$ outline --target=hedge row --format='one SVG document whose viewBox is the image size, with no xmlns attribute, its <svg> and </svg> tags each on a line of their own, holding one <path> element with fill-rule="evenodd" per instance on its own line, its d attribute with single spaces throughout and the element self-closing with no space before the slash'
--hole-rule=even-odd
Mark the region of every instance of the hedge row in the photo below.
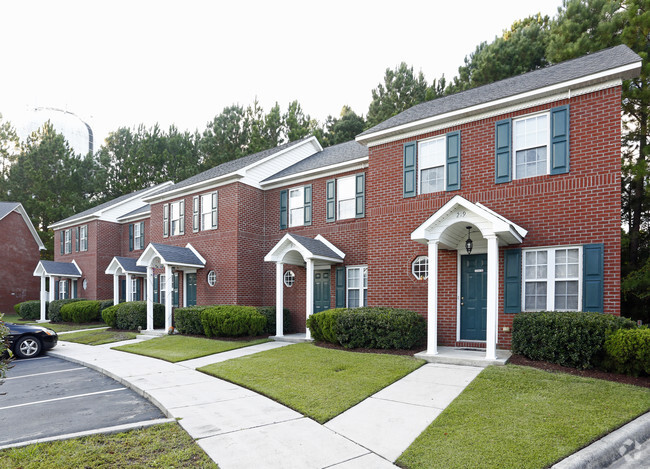
<svg viewBox="0 0 650 469">
<path fill-rule="evenodd" d="M 30 300 L 14 305 L 14 309 L 17 314 L 24 320 L 36 320 L 40 319 L 40 300 Z M 47 316 L 49 307 L 49 303 L 46 301 L 46 318 Z"/>
<path fill-rule="evenodd" d="M 83 323 L 99 321 L 101 318 L 100 314 L 101 312 L 101 301 L 86 300 L 81 301 L 71 302 L 61 306 L 60 313 L 64 322 L 68 322 Z"/>
<path fill-rule="evenodd" d="M 134 302 L 126 302 L 111 306 L 105 309 L 101 313 L 102 319 L 109 327 L 124 330 L 137 330 L 138 328 L 145 329 L 147 325 L 146 313 L 148 304 L 144 301 L 136 301 Z M 162 304 L 153 303 L 153 316 L 154 328 L 164 328 L 165 324 L 165 308 Z"/>
<path fill-rule="evenodd" d="M 650 330 L 647 326 L 635 329 L 621 329 L 609 335 L 605 341 L 605 368 L 611 371 L 637 376 L 643 374 L 650 375 Z"/>
<path fill-rule="evenodd" d="M 275 307 L 252 307 L 228 305 L 214 305 L 210 306 L 196 306 L 177 308 L 174 313 L 174 324 L 178 332 L 185 334 L 213 336 L 255 336 L 265 333 L 275 334 Z M 284 309 L 284 328 L 290 328 L 290 314 L 288 309 Z"/>
<path fill-rule="evenodd" d="M 328 310 L 314 314 L 308 318 L 307 324 L 314 339 L 325 341 L 341 345 L 347 348 L 404 349 L 410 349 L 422 342 L 426 336 L 426 324 L 422 316 L 412 311 L 402 309 L 383 307 L 362 307 L 364 308 L 345 309 L 341 308 Z"/>
<path fill-rule="evenodd" d="M 66 321 L 61 314 L 61 310 L 65 305 L 77 302 L 84 301 L 83 299 L 76 298 L 78 299 L 64 299 L 54 300 L 50 302 L 49 306 L 48 315 L 48 319 L 52 322 L 56 323 Z"/>
<path fill-rule="evenodd" d="M 636 324 L 629 319 L 609 314 L 577 312 L 537 312 L 535 313 L 522 313 L 516 316 L 513 322 L 512 349 L 513 353 L 520 354 L 530 359 L 547 361 L 566 366 L 583 369 L 602 367 L 605 359 L 605 343 L 607 338 L 617 330 L 636 328 Z"/>
</svg>

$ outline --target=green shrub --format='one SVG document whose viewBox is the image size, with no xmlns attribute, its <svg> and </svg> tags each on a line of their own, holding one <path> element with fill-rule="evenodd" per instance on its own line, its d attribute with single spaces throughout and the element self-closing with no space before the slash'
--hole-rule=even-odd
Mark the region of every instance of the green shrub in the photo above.
<svg viewBox="0 0 650 469">
<path fill-rule="evenodd" d="M 222 336 L 256 336 L 263 333 L 266 323 L 266 318 L 253 307 L 232 305 L 219 305 L 205 309 L 201 314 L 201 319 L 204 329 L 205 335 L 209 337 Z"/>
<path fill-rule="evenodd" d="M 307 319 L 307 326 L 310 330 L 313 339 L 317 341 L 325 341 L 335 344 L 339 344 L 337 337 L 337 331 L 336 326 L 338 316 L 343 312 L 348 310 L 345 308 L 336 308 L 319 312 L 312 315 Z"/>
<path fill-rule="evenodd" d="M 336 336 L 339 343 L 346 348 L 406 349 L 410 349 L 423 341 L 426 336 L 426 323 L 423 317 L 416 313 L 408 310 L 384 307 L 365 307 L 343 311 L 336 315 Z"/>
<path fill-rule="evenodd" d="M 50 303 L 48 311 L 48 319 L 52 322 L 62 322 L 63 320 L 62 316 L 60 311 L 63 306 L 70 303 L 82 301 L 86 301 L 83 299 L 78 298 L 74 299 L 64 299 L 54 300 Z"/>
<path fill-rule="evenodd" d="M 111 328 L 116 328 L 116 315 L 120 305 L 111 306 L 101 311 L 101 315 L 104 322 Z"/>
<path fill-rule="evenodd" d="M 115 328 L 125 330 L 136 330 L 139 328 L 145 329 L 147 325 L 146 316 L 147 303 L 144 301 L 136 301 L 134 302 L 128 302 L 120 303 L 116 313 Z M 163 305 L 159 303 L 153 303 L 153 316 L 154 328 L 164 328 L 165 324 L 165 309 Z"/>
<path fill-rule="evenodd" d="M 266 324 L 264 332 L 271 334 L 276 334 L 276 306 L 264 306 L 262 307 L 256 307 L 257 311 L 266 317 Z M 283 331 L 291 330 L 291 315 L 289 309 L 285 308 L 283 310 Z"/>
<path fill-rule="evenodd" d="M 534 313 L 521 313 L 514 318 L 513 324 L 512 347 L 513 353 L 520 354 L 530 359 L 547 361 L 565 366 L 585 369 L 600 366 L 604 357 L 604 346 L 607 336 L 616 330 L 636 328 L 636 324 L 631 320 L 610 314 L 575 312 L 536 312 Z"/>
<path fill-rule="evenodd" d="M 60 312 L 63 321 L 68 322 L 81 323 L 94 322 L 100 320 L 100 309 L 101 305 L 100 301 L 86 300 L 84 301 L 72 302 L 65 304 L 61 307 Z"/>
<path fill-rule="evenodd" d="M 20 307 L 18 313 L 21 318 L 25 320 L 36 320 L 40 319 L 40 300 L 31 300 L 24 302 L 20 303 Z M 46 302 L 46 314 L 47 316 L 48 306 Z"/>
<path fill-rule="evenodd" d="M 646 327 L 635 329 L 621 329 L 609 335 L 605 341 L 605 367 L 612 371 L 637 376 L 644 373 L 650 375 L 650 329 Z"/>
<path fill-rule="evenodd" d="M 100 301 L 100 311 L 102 311 L 107 308 L 113 306 L 114 302 L 113 299 L 109 299 L 111 300 L 97 300 Z"/>
<path fill-rule="evenodd" d="M 176 308 L 174 312 L 174 325 L 178 332 L 184 334 L 201 335 L 205 335 L 204 328 L 201 319 L 201 313 L 206 309 L 212 306 L 191 306 L 189 307 Z"/>
<path fill-rule="evenodd" d="M 22 304 L 23 303 L 18 303 L 13 306 L 15 313 L 18 314 L 20 313 L 20 308 Z"/>
</svg>

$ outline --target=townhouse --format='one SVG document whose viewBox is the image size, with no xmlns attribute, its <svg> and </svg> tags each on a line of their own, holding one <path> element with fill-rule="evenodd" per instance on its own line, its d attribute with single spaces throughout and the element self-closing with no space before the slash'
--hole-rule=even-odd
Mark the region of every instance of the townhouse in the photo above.
<svg viewBox="0 0 650 469">
<path fill-rule="evenodd" d="M 428 319 L 427 354 L 436 355 L 438 345 L 484 348 L 488 359 L 496 358 L 496 347 L 509 347 L 512 318 L 521 311 L 548 310 L 598 311 L 619 314 L 620 248 L 620 142 L 622 81 L 638 75 L 642 60 L 626 46 L 619 46 L 416 106 L 358 135 L 357 140 L 323 149 L 313 136 L 223 164 L 181 182 L 143 190 L 52 225 L 59 246 L 54 265 L 76 265 L 75 277 L 50 275 L 42 269 L 36 274 L 59 279 L 54 296 L 66 295 L 80 279 L 84 287 L 74 293 L 85 298 L 145 299 L 166 304 L 168 327 L 174 306 L 201 304 L 274 305 L 291 310 L 291 330 L 284 327 L 279 313 L 276 333 L 305 332 L 305 320 L 311 313 L 333 307 L 392 306 L 415 310 Z"/>
</svg>

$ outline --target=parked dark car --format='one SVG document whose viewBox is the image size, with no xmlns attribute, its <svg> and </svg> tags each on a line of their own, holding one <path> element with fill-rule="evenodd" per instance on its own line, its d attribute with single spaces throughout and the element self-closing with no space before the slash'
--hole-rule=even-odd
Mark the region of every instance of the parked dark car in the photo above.
<svg viewBox="0 0 650 469">
<path fill-rule="evenodd" d="M 58 336 L 55 331 L 41 326 L 27 325 L 9 323 L 5 323 L 9 330 L 9 334 L 6 338 L 8 347 L 18 358 L 32 358 L 38 356 L 42 351 L 50 349 L 56 345 L 58 341 Z"/>
</svg>

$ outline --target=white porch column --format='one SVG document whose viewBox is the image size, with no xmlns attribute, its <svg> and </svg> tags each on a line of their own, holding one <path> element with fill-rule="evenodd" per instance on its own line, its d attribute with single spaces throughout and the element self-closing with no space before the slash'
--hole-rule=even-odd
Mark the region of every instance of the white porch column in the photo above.
<svg viewBox="0 0 650 469">
<path fill-rule="evenodd" d="M 113 299 L 114 305 L 120 304 L 119 303 L 119 275 L 117 274 L 113 274 Z"/>
<path fill-rule="evenodd" d="M 276 337 L 283 337 L 283 286 L 284 288 L 283 277 L 284 273 L 283 268 L 283 263 L 279 262 L 276 265 Z"/>
<path fill-rule="evenodd" d="M 314 264 L 313 259 L 306 259 L 306 268 L 307 272 L 306 287 L 306 320 L 311 316 L 313 312 L 314 292 Z M 306 339 L 309 340 L 311 339 L 311 334 L 309 328 L 306 327 Z"/>
<path fill-rule="evenodd" d="M 486 360 L 496 360 L 496 348 L 498 299 L 499 275 L 498 241 L 496 235 L 486 235 L 488 246 L 487 263 L 488 261 L 487 290 L 487 311 L 486 334 Z"/>
<path fill-rule="evenodd" d="M 128 273 L 126 273 L 126 294 L 125 292 L 126 298 L 126 302 L 128 302 L 132 301 L 133 294 L 132 289 L 131 275 Z"/>
<path fill-rule="evenodd" d="M 46 298 L 47 296 L 45 274 L 41 274 L 40 281 L 40 321 L 45 323 L 46 319 Z"/>
<path fill-rule="evenodd" d="M 428 243 L 428 272 L 429 270 L 428 279 L 427 336 L 427 354 L 432 355 L 437 355 L 437 324 L 438 284 L 438 259 L 439 241 L 429 240 Z"/>
<path fill-rule="evenodd" d="M 55 300 L 55 296 L 54 298 L 55 292 L 55 281 L 54 276 L 49 276 L 49 287 L 50 285 L 49 294 L 49 301 L 51 302 Z"/>
<path fill-rule="evenodd" d="M 183 270 L 182 281 L 182 290 L 183 294 L 182 295 L 182 305 L 183 307 L 187 307 L 187 272 Z"/>
<path fill-rule="evenodd" d="M 147 270 L 147 276 L 146 274 L 147 284 L 146 294 L 147 302 L 147 313 L 146 311 L 147 319 L 147 330 L 151 331 L 154 329 L 153 320 L 153 292 L 153 267 L 148 265 Z"/>
<path fill-rule="evenodd" d="M 172 315 L 173 277 L 171 265 L 167 264 L 165 266 L 165 327 L 165 331 L 168 331 L 172 324 Z"/>
</svg>

